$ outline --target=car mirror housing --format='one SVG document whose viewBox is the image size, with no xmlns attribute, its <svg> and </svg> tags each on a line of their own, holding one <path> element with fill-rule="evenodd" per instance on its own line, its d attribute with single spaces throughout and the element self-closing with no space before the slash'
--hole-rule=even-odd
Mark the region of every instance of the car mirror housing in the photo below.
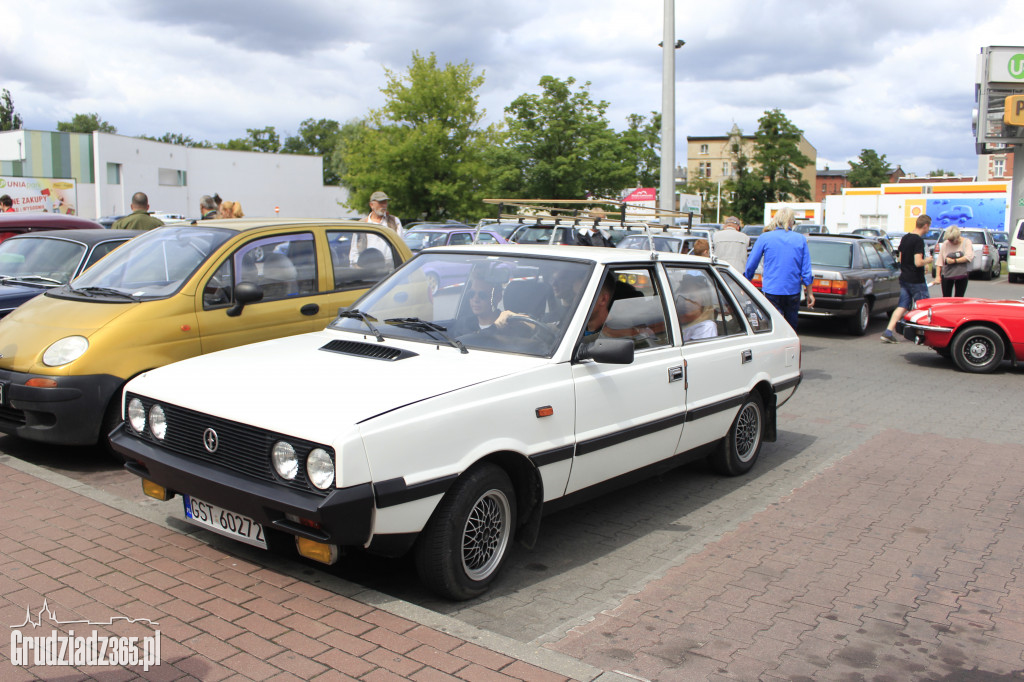
<svg viewBox="0 0 1024 682">
<path fill-rule="evenodd" d="M 587 344 L 581 347 L 577 357 L 577 361 L 589 359 L 599 363 L 610 364 L 632 364 L 634 356 L 634 342 L 630 339 L 601 339 L 591 344 Z"/>
<path fill-rule="evenodd" d="M 235 288 L 234 294 L 235 304 L 227 310 L 227 315 L 231 317 L 239 316 L 245 305 L 263 300 L 263 291 L 261 287 L 253 283 L 247 282 L 241 282 Z"/>
</svg>

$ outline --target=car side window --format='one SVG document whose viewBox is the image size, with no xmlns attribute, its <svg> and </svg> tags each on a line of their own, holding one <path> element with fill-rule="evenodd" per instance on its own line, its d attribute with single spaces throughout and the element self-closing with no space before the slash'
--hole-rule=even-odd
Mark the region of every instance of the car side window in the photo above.
<svg viewBox="0 0 1024 682">
<path fill-rule="evenodd" d="M 457 233 L 451 234 L 448 243 L 450 245 L 464 245 L 471 244 L 473 239 L 472 234 L 463 232 L 461 233 Z"/>
<path fill-rule="evenodd" d="M 719 273 L 741 309 L 746 320 L 754 333 L 764 333 L 772 330 L 772 324 L 771 317 L 767 310 L 763 307 L 745 290 L 732 273 L 724 269 L 719 269 Z"/>
<path fill-rule="evenodd" d="M 863 243 L 860 245 L 865 265 L 870 268 L 879 269 L 883 267 L 881 258 L 879 254 L 880 247 L 876 244 L 872 243 Z"/>
<path fill-rule="evenodd" d="M 220 265 L 203 287 L 203 309 L 212 309 L 230 305 L 233 299 L 233 267 L 230 257 Z"/>
<path fill-rule="evenodd" d="M 746 332 L 742 321 L 732 303 L 720 288 L 710 271 L 704 268 L 684 267 L 668 267 L 667 273 L 684 343 L 701 341 Z"/>
<path fill-rule="evenodd" d="M 652 270 L 645 268 L 614 269 L 611 274 L 615 287 L 607 318 L 600 335 L 606 338 L 630 338 L 637 350 L 671 345 L 671 339 L 667 323 L 667 316 L 659 284 Z"/>
<path fill-rule="evenodd" d="M 317 284 L 314 241 L 311 233 L 299 233 L 262 238 L 249 242 L 236 251 L 231 258 L 220 265 L 203 287 L 203 304 L 206 309 L 226 306 L 232 302 L 234 287 L 243 282 L 254 284 L 260 287 L 263 292 L 262 302 L 317 293 Z"/>
<path fill-rule="evenodd" d="M 495 243 L 497 241 L 491 233 L 485 232 L 481 232 L 477 235 L 476 242 L 482 244 L 488 244 Z"/>
<path fill-rule="evenodd" d="M 879 248 L 878 250 L 882 264 L 884 268 L 894 269 L 898 267 L 892 252 L 883 248 Z"/>
<path fill-rule="evenodd" d="M 395 269 L 395 257 L 390 241 L 375 233 L 356 230 L 336 230 L 327 232 L 335 290 L 366 288 L 380 281 Z"/>
<path fill-rule="evenodd" d="M 98 244 L 94 247 L 83 270 L 89 267 L 122 244 L 128 240 L 119 240 L 115 241 L 109 241 Z"/>
</svg>

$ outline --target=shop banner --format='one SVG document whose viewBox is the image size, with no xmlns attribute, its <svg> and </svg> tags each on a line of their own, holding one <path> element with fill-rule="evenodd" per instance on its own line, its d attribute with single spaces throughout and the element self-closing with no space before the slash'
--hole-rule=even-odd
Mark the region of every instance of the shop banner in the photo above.
<svg viewBox="0 0 1024 682">
<path fill-rule="evenodd" d="M 19 212 L 37 212 L 60 213 L 71 215 L 77 215 L 77 191 L 75 179 L 33 178 L 0 176 L 0 195 L 8 195 L 12 198 L 14 211 Z"/>
</svg>

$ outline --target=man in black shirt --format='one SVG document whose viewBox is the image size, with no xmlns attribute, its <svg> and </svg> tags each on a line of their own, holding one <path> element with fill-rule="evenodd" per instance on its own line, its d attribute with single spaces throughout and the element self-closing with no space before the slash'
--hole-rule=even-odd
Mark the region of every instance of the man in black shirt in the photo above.
<svg viewBox="0 0 1024 682">
<path fill-rule="evenodd" d="M 931 217 L 923 214 L 917 218 L 915 229 L 901 239 L 898 251 L 901 272 L 899 280 L 901 289 L 898 306 L 892 315 L 887 328 L 880 339 L 885 343 L 898 343 L 894 331 L 897 323 L 916 301 L 929 297 L 928 286 L 925 281 L 925 265 L 932 263 L 934 259 L 931 255 L 926 255 L 923 237 L 931 226 Z"/>
</svg>

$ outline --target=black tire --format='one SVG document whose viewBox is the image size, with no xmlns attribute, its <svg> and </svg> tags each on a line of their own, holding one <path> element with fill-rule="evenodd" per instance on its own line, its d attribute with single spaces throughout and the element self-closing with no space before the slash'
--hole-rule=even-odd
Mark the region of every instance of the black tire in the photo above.
<svg viewBox="0 0 1024 682">
<path fill-rule="evenodd" d="M 851 335 L 862 336 L 866 333 L 871 314 L 871 304 L 865 300 L 857 311 L 855 315 L 847 319 L 847 330 Z"/>
<path fill-rule="evenodd" d="M 1002 336 L 996 331 L 986 326 L 971 326 L 962 329 L 956 333 L 951 344 L 953 359 L 958 368 L 965 372 L 978 373 L 986 373 L 991 372 L 998 368 L 1004 358 L 1005 346 Z"/>
<path fill-rule="evenodd" d="M 1008 281 L 1011 283 L 1017 283 L 1021 281 L 1021 275 L 1019 274 L 1010 272 L 1008 275 Z"/>
<path fill-rule="evenodd" d="M 991 275 L 992 275 L 992 279 L 998 279 L 1001 273 L 1001 261 L 999 258 L 995 258 Z"/>
<path fill-rule="evenodd" d="M 507 474 L 495 464 L 484 464 L 465 473 L 445 495 L 419 537 L 415 551 L 416 566 L 421 580 L 428 588 L 442 596 L 455 600 L 467 600 L 483 594 L 496 578 L 505 562 L 516 524 L 516 501 L 514 488 Z"/>
<path fill-rule="evenodd" d="M 993 274 L 991 268 L 990 269 L 979 273 L 980 279 L 984 281 L 992 280 Z"/>
<path fill-rule="evenodd" d="M 766 422 L 763 401 L 759 393 L 755 391 L 746 397 L 718 452 L 710 456 L 710 461 L 714 469 L 722 475 L 735 476 L 746 473 L 752 468 L 758 457 L 763 441 Z"/>
</svg>

